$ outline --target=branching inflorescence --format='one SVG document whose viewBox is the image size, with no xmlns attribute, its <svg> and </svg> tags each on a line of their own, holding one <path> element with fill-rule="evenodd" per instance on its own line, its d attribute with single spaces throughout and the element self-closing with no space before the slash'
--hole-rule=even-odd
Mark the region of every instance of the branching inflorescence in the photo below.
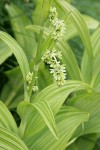
<svg viewBox="0 0 100 150">
<path fill-rule="evenodd" d="M 62 58 L 62 56 L 61 51 L 58 51 L 53 48 L 52 50 L 46 50 L 46 51 L 43 55 L 41 59 L 41 60 L 50 65 L 50 72 L 53 76 L 54 80 L 54 82 L 56 82 L 58 86 L 60 86 L 64 85 L 66 77 L 66 70 L 64 65 L 63 64 L 61 65 L 59 60 L 57 60 Z M 56 42 L 60 40 L 61 40 L 64 35 L 65 31 L 65 27 L 64 20 L 60 20 L 58 17 L 58 14 L 55 7 L 50 7 L 50 13 L 49 18 L 51 23 L 50 27 L 52 34 L 51 33 L 51 38 Z M 27 89 L 28 91 L 32 80 L 33 75 L 34 74 L 29 72 L 29 73 L 26 77 L 27 87 Z M 38 89 L 38 87 L 37 86 L 33 86 L 33 90 L 35 93 Z"/>
<path fill-rule="evenodd" d="M 33 74 L 34 73 L 29 72 L 26 77 L 27 86 L 27 90 L 29 90 L 30 85 L 31 85 Z M 34 92 L 38 91 L 38 87 L 37 86 L 33 86 L 33 88 L 32 88 Z"/>
<path fill-rule="evenodd" d="M 51 24 L 50 28 L 53 30 L 52 35 L 52 40 L 53 38 L 56 42 L 57 41 L 61 40 L 65 32 L 65 25 L 64 20 L 59 20 L 61 19 L 57 18 L 58 14 L 55 7 L 53 9 L 51 6 L 50 11 L 50 15 L 49 16 Z"/>
<path fill-rule="evenodd" d="M 61 58 L 62 56 L 60 51 L 57 51 L 54 49 L 50 51 L 48 50 L 45 52 L 42 58 L 43 61 L 50 65 L 50 73 L 53 74 L 54 81 L 58 83 L 56 84 L 60 86 L 63 85 L 64 85 L 66 77 L 66 71 L 65 66 L 60 64 L 60 61 L 57 60 L 57 58 Z"/>
<path fill-rule="evenodd" d="M 58 83 L 56 84 L 60 86 L 63 85 L 64 85 L 66 77 L 66 70 L 64 65 L 61 65 L 57 58 L 61 59 L 62 57 L 61 51 L 58 51 L 54 49 L 50 50 L 46 50 L 46 51 L 42 57 L 42 60 L 48 64 L 50 65 L 50 73 L 53 74 L 54 81 Z M 64 20 L 61 20 L 57 18 L 58 14 L 55 7 L 53 9 L 51 6 L 50 10 L 50 14 L 49 16 L 51 24 L 50 28 L 52 29 L 52 39 L 54 39 L 54 41 L 58 41 L 61 40 L 65 32 L 65 27 Z"/>
</svg>

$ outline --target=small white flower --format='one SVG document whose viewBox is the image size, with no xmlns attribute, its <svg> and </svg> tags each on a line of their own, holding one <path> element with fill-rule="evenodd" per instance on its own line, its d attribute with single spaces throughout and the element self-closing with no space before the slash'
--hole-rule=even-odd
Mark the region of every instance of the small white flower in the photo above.
<svg viewBox="0 0 100 150">
<path fill-rule="evenodd" d="M 49 17 L 51 22 L 56 18 L 57 18 L 58 13 L 57 12 L 55 7 L 51 8 L 53 7 L 50 7 L 50 13 Z"/>
<path fill-rule="evenodd" d="M 51 65 L 54 61 L 53 60 L 57 58 L 55 57 L 61 58 L 62 56 L 61 51 L 58 51 L 54 49 L 53 50 L 49 51 L 51 50 L 47 50 L 43 55 L 41 59 L 42 59 L 42 61 L 46 62 L 46 63 Z"/>
<path fill-rule="evenodd" d="M 66 77 L 66 73 L 65 66 L 63 65 L 57 64 L 55 67 L 55 68 L 50 69 L 50 73 L 52 73 L 55 81 L 56 81 L 58 85 L 64 85 Z"/>
<path fill-rule="evenodd" d="M 33 75 L 33 73 L 29 72 L 26 77 L 26 80 L 28 84 L 31 84 L 32 79 Z"/>
<path fill-rule="evenodd" d="M 52 13 L 56 13 L 57 11 L 56 12 L 56 7 L 50 7 L 50 12 Z"/>
<path fill-rule="evenodd" d="M 62 58 L 62 56 L 61 51 L 58 51 L 54 49 L 50 50 L 52 51 L 47 50 L 44 54 L 42 58 L 43 61 L 50 65 L 51 69 L 50 68 L 50 73 L 53 74 L 54 81 L 58 84 L 56 85 L 62 86 L 60 85 L 64 85 L 66 78 L 66 70 L 64 65 L 60 65 L 60 61 L 57 60 L 57 56 L 58 58 Z"/>
<path fill-rule="evenodd" d="M 35 92 L 39 91 L 38 90 L 38 86 L 33 86 L 32 90 Z"/>
<path fill-rule="evenodd" d="M 41 61 L 47 62 L 45 63 L 50 64 L 52 60 L 52 58 L 51 54 L 49 50 L 47 50 L 43 55 L 41 59 L 43 60 Z"/>
<path fill-rule="evenodd" d="M 51 68 L 57 68 L 55 67 L 59 64 L 60 66 L 60 61 L 58 61 L 52 60 L 51 64 L 50 65 Z"/>
</svg>

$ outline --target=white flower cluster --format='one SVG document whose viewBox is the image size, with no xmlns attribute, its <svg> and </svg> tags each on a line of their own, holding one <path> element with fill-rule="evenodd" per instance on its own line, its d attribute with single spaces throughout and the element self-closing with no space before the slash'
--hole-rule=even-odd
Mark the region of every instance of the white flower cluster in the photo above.
<svg viewBox="0 0 100 150">
<path fill-rule="evenodd" d="M 58 83 L 56 84 L 60 86 L 63 85 L 64 85 L 66 77 L 66 71 L 65 66 L 60 64 L 60 63 L 61 62 L 56 59 L 59 58 L 61 59 L 62 56 L 60 51 L 57 51 L 54 49 L 50 51 L 48 50 L 46 51 L 42 57 L 42 60 L 48 64 L 50 65 L 51 69 L 50 68 L 50 73 L 54 74 L 53 75 L 54 81 Z"/>
<path fill-rule="evenodd" d="M 61 40 L 65 32 L 65 25 L 64 20 L 61 20 L 57 18 L 58 14 L 55 7 L 51 8 L 53 7 L 50 7 L 50 13 L 49 17 L 51 22 L 51 28 L 54 30 L 52 34 L 52 38 L 56 41 L 57 41 Z"/>
<path fill-rule="evenodd" d="M 33 74 L 34 73 L 29 72 L 26 77 L 27 84 L 30 85 L 32 80 Z"/>
<path fill-rule="evenodd" d="M 33 73 L 29 72 L 26 77 L 27 86 L 27 90 L 29 90 L 30 85 L 32 81 Z M 38 91 L 38 87 L 37 86 L 33 86 L 33 90 L 34 92 Z"/>
</svg>

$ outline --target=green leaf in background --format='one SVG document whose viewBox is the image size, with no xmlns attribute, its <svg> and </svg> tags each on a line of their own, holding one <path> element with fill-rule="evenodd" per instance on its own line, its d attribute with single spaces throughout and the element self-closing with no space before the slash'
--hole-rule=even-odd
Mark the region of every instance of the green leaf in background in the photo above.
<svg viewBox="0 0 100 150">
<path fill-rule="evenodd" d="M 85 112 L 83 112 L 73 107 L 63 107 L 60 111 L 55 118 L 56 118 L 56 120 L 58 132 L 59 139 L 57 140 L 55 139 L 47 128 L 45 128 L 39 132 L 39 133 L 34 136 L 27 138 L 24 139 L 25 142 L 28 146 L 30 150 L 34 150 L 32 149 L 39 150 L 47 150 L 45 149 L 52 150 L 65 150 L 66 146 L 68 142 L 79 125 L 83 123 L 83 122 L 88 120 L 89 114 Z"/>
<path fill-rule="evenodd" d="M 75 80 L 75 79 L 78 80 L 82 80 L 82 75 L 76 59 L 74 54 L 72 50 L 68 44 L 68 43 L 63 40 L 64 41 L 62 41 L 56 45 L 57 49 L 61 51 L 62 53 L 62 60 L 61 60 L 64 65 L 65 63 L 65 65 L 67 72 L 69 78 Z"/>
<path fill-rule="evenodd" d="M 87 15 L 82 15 L 83 18 L 85 23 L 86 23 L 87 27 L 92 30 L 98 28 L 100 23 L 99 22 L 99 21 Z"/>
<path fill-rule="evenodd" d="M 40 91 L 44 89 L 46 87 L 53 83 L 53 80 L 48 68 L 45 64 L 44 66 L 44 63 L 41 63 L 39 67 L 38 74 L 37 73 L 38 80 L 37 78 L 37 83 L 39 90 L 37 91 Z"/>
<path fill-rule="evenodd" d="M 18 129 L 15 121 L 13 117 L 7 107 L 0 101 L 0 127 L 2 127 L 8 129 L 13 132 L 17 134 L 18 134 Z"/>
<path fill-rule="evenodd" d="M 43 16 L 42 21 L 45 22 L 45 20 L 48 16 L 48 12 L 49 14 L 51 0 L 37 0 L 35 6 L 36 4 L 36 6 L 33 12 L 32 19 L 34 24 L 40 25 L 40 16 L 42 13 L 42 18 Z M 41 13 L 39 12 L 41 11 Z M 42 9 L 42 12 L 41 10 Z M 38 16 L 38 17 L 37 18 L 37 16 Z"/>
<path fill-rule="evenodd" d="M 100 26 L 93 34 L 91 38 L 91 39 L 93 46 L 94 57 L 92 75 L 92 79 L 91 84 L 95 87 L 97 91 L 100 91 Z"/>
<path fill-rule="evenodd" d="M 72 22 L 70 18 L 68 23 L 67 21 L 66 24 L 66 31 L 64 37 L 67 41 L 68 40 L 74 37 L 79 35 L 79 33 L 73 22 Z M 82 17 L 84 21 L 87 26 L 88 29 L 90 30 L 94 30 L 99 27 L 99 21 L 94 19 L 94 18 L 91 17 L 87 15 L 83 15 L 81 14 Z"/>
<path fill-rule="evenodd" d="M 85 47 L 86 47 L 87 53 L 89 55 L 90 59 L 91 60 L 93 56 L 92 48 L 90 38 L 89 32 L 87 27 L 81 15 L 77 9 L 68 3 L 64 0 L 60 1 L 61 0 L 55 0 L 55 1 L 59 7 L 63 8 L 62 9 L 66 14 L 66 15 L 70 13 L 70 21 L 71 19 L 76 28 L 83 42 Z"/>
<path fill-rule="evenodd" d="M 6 33 L 2 31 L 0 31 L 0 37 L 9 47 L 15 56 L 18 62 L 22 72 L 24 80 L 26 77 L 26 76 L 29 72 L 29 67 L 27 59 L 25 54 L 22 49 L 19 45 L 11 36 Z"/>
<path fill-rule="evenodd" d="M 24 99 L 24 90 L 23 86 L 24 88 L 23 82 L 22 75 L 19 67 L 18 67 L 16 68 L 15 68 L 6 72 L 5 73 L 9 80 L 4 86 L 1 92 L 0 97 L 0 98 L 5 104 L 9 109 L 12 109 L 17 107 L 18 103 Z"/>
<path fill-rule="evenodd" d="M 0 126 L 0 150 L 28 150 L 27 146 L 24 144 L 24 143 L 17 135 L 10 131 L 5 128 L 1 128 Z"/>
<path fill-rule="evenodd" d="M 13 54 L 12 53 L 10 49 L 5 43 L 5 41 L 4 43 L 1 39 L 0 41 L 0 65 L 9 57 Z"/>
<path fill-rule="evenodd" d="M 89 94 L 85 94 L 78 96 L 74 97 L 76 98 L 69 99 L 68 104 L 68 105 L 73 106 L 81 110 L 83 110 L 89 113 L 90 115 L 90 117 L 88 121 L 86 121 L 88 122 L 84 124 L 84 132 L 82 132 L 81 133 L 81 129 L 77 131 L 79 134 L 80 136 L 80 132 L 82 135 L 87 134 L 96 133 L 100 133 L 100 116 L 99 118 L 100 110 L 100 92 L 96 92 L 94 93 Z"/>
<path fill-rule="evenodd" d="M 100 28 L 97 28 L 97 29 L 93 34 L 91 37 L 91 41 L 93 49 L 93 59 L 91 64 L 89 57 L 86 52 L 86 50 L 84 53 L 81 66 L 82 70 L 83 77 L 85 81 L 86 82 L 91 83 L 89 84 L 94 85 L 95 88 L 97 85 L 97 89 L 99 90 L 100 84 L 99 85 L 100 81 L 100 41 L 99 43 L 100 37 Z M 90 70 L 90 72 L 87 71 Z"/>
<path fill-rule="evenodd" d="M 79 137 L 74 143 L 69 146 L 66 150 L 85 150 L 83 149 L 90 150 L 94 150 L 95 145 L 97 140 L 99 136 L 98 134 L 89 134 L 91 135 L 87 135 Z"/>
<path fill-rule="evenodd" d="M 25 30 L 25 27 L 31 24 L 32 24 L 32 23 L 29 18 L 25 15 L 25 12 L 24 12 L 17 7 L 16 5 L 12 4 L 10 5 L 6 5 L 6 9 L 9 14 L 11 21 L 10 19 L 12 27 L 12 28 L 14 32 L 15 37 L 17 41 L 23 49 L 29 61 L 30 61 L 35 57 L 36 51 L 36 43 L 37 45 L 36 41 L 34 33 L 33 33 L 29 31 Z"/>
</svg>

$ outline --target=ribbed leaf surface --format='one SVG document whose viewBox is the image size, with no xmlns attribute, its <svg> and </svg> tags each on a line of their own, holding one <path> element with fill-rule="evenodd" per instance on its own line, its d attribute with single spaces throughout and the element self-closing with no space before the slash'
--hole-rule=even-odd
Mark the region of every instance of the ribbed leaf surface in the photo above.
<svg viewBox="0 0 100 150">
<path fill-rule="evenodd" d="M 7 107 L 0 101 L 0 127 L 2 127 L 10 130 L 17 134 L 18 134 L 18 129 L 15 121 L 13 117 Z"/>
<path fill-rule="evenodd" d="M 35 55 L 36 51 L 36 40 L 34 35 L 35 34 L 30 31 L 25 30 L 25 27 L 33 23 L 29 20 L 29 19 L 25 14 L 25 12 L 24 12 L 15 5 L 13 4 L 9 4 L 11 5 L 6 5 L 6 9 L 10 17 L 10 19 L 13 31 L 14 31 L 14 34 L 17 41 L 23 49 L 25 53 L 26 54 L 29 61 L 31 61 Z"/>
<path fill-rule="evenodd" d="M 2 31 L 0 31 L 0 38 L 8 45 L 12 52 L 15 56 L 18 62 L 22 72 L 24 78 L 25 78 L 29 71 L 29 67 L 27 59 L 25 55 L 25 54 L 22 49 L 19 45 L 11 36 L 6 33 Z"/>
<path fill-rule="evenodd" d="M 12 52 L 11 52 L 9 47 L 1 40 L 0 41 L 0 65 L 9 57 L 12 55 Z"/>
<path fill-rule="evenodd" d="M 33 116 L 33 120 L 35 115 L 36 118 L 37 113 L 38 115 L 37 110 L 41 116 L 42 116 L 41 121 L 44 120 L 47 125 L 52 133 L 56 138 L 58 138 L 57 135 L 57 130 L 56 126 L 55 121 L 52 110 L 51 109 L 47 102 L 43 101 L 40 102 L 36 103 L 33 103 L 35 104 L 24 102 L 20 103 L 17 110 L 19 115 L 21 116 L 22 122 L 21 126 L 20 127 L 20 132 L 23 134 L 25 134 L 22 132 L 26 131 L 24 129 L 28 126 L 27 123 L 27 119 L 30 119 L 28 118 Z M 35 120 L 33 125 L 33 127 L 35 123 L 36 125 L 37 126 L 39 125 L 37 124 L 36 124 Z M 29 115 L 30 111 L 31 113 L 29 117 Z M 24 123 L 24 127 L 23 129 L 23 125 Z M 36 110 L 33 109 L 35 108 Z M 26 118 L 25 116 L 26 113 Z M 23 136 L 24 136 L 24 135 L 20 135 Z"/>
<path fill-rule="evenodd" d="M 83 110 L 89 113 L 90 114 L 90 118 L 87 123 L 84 124 L 84 132 L 82 132 L 79 130 L 78 132 L 80 136 L 80 133 L 84 135 L 85 134 L 95 133 L 99 133 L 100 131 L 100 116 L 99 118 L 100 110 L 100 92 L 96 93 L 86 94 L 85 95 L 77 96 L 71 100 L 71 99 L 69 100 L 68 105 L 76 107 L 79 109 Z"/>
<path fill-rule="evenodd" d="M 28 150 L 28 149 L 22 140 L 12 132 L 4 128 L 1 128 L 0 126 L 0 150 Z"/>
<path fill-rule="evenodd" d="M 58 130 L 58 135 L 59 139 L 57 140 L 55 139 L 47 128 L 45 128 L 38 133 L 37 135 L 24 139 L 26 144 L 27 144 L 30 150 L 34 150 L 32 149 L 39 150 L 65 150 L 67 142 L 69 141 L 74 132 L 80 124 L 84 123 L 83 122 L 88 120 L 89 114 L 85 112 L 80 111 L 76 109 L 73 107 L 63 107 L 60 111 L 56 117 L 57 128 Z"/>
<path fill-rule="evenodd" d="M 56 115 L 59 111 L 66 98 L 67 98 L 69 94 L 75 91 L 85 89 L 91 89 L 88 85 L 79 81 L 69 81 L 71 80 L 65 82 L 67 83 L 64 86 L 60 87 L 59 87 L 55 84 L 49 86 L 40 92 L 35 96 L 33 97 L 32 101 L 33 105 L 38 102 L 39 103 L 41 103 L 41 101 L 46 101 L 50 107 L 53 112 L 54 115 Z M 21 111 L 22 109 L 22 114 L 18 109 L 18 112 L 22 120 L 21 127 L 22 134 L 24 138 L 35 135 L 38 132 L 45 126 L 45 124 L 39 113 L 37 113 L 37 111 L 31 107 L 25 107 L 27 106 L 20 107 L 20 105 L 19 106 Z"/>
</svg>

